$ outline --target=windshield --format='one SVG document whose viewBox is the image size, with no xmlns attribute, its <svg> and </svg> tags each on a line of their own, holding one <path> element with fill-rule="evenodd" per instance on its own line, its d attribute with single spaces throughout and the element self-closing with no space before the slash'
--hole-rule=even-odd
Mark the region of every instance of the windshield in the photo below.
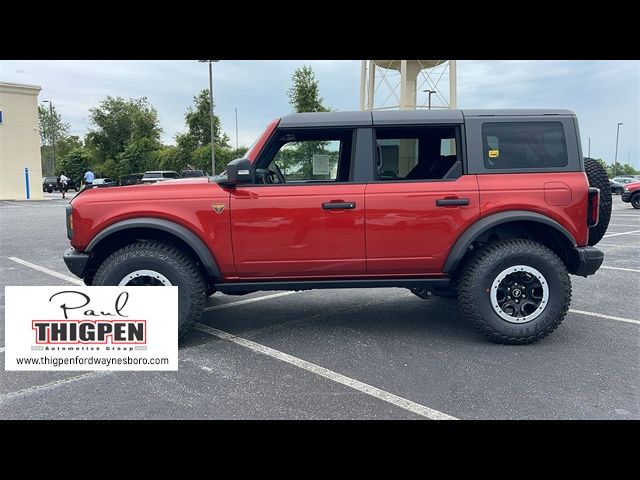
<svg viewBox="0 0 640 480">
<path fill-rule="evenodd" d="M 57 182 L 57 177 L 46 177 L 44 181 L 48 183 L 51 182 Z"/>
</svg>

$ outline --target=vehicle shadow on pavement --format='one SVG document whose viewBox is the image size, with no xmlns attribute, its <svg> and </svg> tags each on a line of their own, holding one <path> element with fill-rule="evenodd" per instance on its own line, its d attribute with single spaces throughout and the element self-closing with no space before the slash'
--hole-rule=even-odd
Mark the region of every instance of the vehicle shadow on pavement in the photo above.
<svg viewBox="0 0 640 480">
<path fill-rule="evenodd" d="M 424 300 L 399 289 L 400 294 L 394 292 L 386 297 L 360 298 L 356 302 L 353 296 L 370 296 L 353 292 L 345 297 L 344 292 L 332 291 L 337 294 L 304 292 L 282 298 L 206 312 L 201 321 L 205 325 L 239 336 L 259 342 L 260 338 L 295 331 L 302 336 L 312 333 L 331 335 L 342 333 L 350 335 L 386 338 L 408 338 L 417 339 L 436 338 L 443 342 L 455 340 L 470 343 L 484 342 L 484 338 L 465 322 L 455 298 L 440 297 Z M 213 338 L 192 330 L 180 343 L 181 349 L 210 342 Z"/>
</svg>

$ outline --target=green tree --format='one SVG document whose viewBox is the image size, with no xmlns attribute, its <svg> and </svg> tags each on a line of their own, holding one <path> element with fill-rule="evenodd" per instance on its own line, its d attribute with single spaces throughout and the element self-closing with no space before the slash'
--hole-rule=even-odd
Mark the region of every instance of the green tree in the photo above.
<svg viewBox="0 0 640 480">
<path fill-rule="evenodd" d="M 619 162 L 616 169 L 616 173 L 618 176 L 623 175 L 639 175 L 640 171 L 636 170 L 632 165 L 628 164 L 619 164 Z"/>
<path fill-rule="evenodd" d="M 289 97 L 289 101 L 295 112 L 323 112 L 330 110 L 322 104 L 323 100 L 319 93 L 319 83 L 312 68 L 306 64 L 295 71 L 292 76 L 293 86 L 288 89 L 287 93 Z"/>
<path fill-rule="evenodd" d="M 202 147 L 210 145 L 211 139 L 210 103 L 208 89 L 200 90 L 198 95 L 193 97 L 194 106 L 189 106 L 185 117 L 185 121 L 187 128 L 187 132 L 176 135 L 176 142 L 178 146 L 184 153 L 189 154 Z M 229 147 L 229 137 L 221 131 L 219 116 L 214 114 L 214 139 L 216 146 L 220 145 L 225 147 Z"/>
<path fill-rule="evenodd" d="M 55 105 L 47 106 L 38 105 L 39 123 L 39 130 L 41 142 L 41 148 L 42 170 L 44 175 L 52 175 L 57 168 L 60 162 L 57 161 L 58 165 L 54 165 L 52 144 L 55 137 L 56 151 L 56 157 L 60 158 L 59 146 L 68 137 L 70 129 L 70 125 L 62 121 L 62 116 L 56 110 Z"/>
<path fill-rule="evenodd" d="M 61 160 L 60 169 L 57 173 L 61 171 L 65 171 L 68 177 L 76 181 L 83 178 L 84 174 L 89 167 L 92 157 L 91 153 L 86 147 L 75 147 L 66 154 Z"/>
<path fill-rule="evenodd" d="M 175 146 L 165 146 L 157 151 L 158 170 L 172 170 L 179 173 L 186 168 L 190 158 L 184 156 L 182 150 Z"/>
<path fill-rule="evenodd" d="M 123 154 L 129 145 L 145 139 L 157 148 L 161 145 L 159 141 L 162 130 L 160 126 L 157 111 L 150 103 L 146 97 L 126 100 L 124 98 L 107 96 L 97 107 L 90 109 L 90 120 L 92 128 L 86 137 L 87 144 L 91 146 L 95 152 L 95 161 L 99 164 L 110 159 L 118 161 L 118 155 Z M 122 158 L 131 158 L 129 153 Z"/>
<path fill-rule="evenodd" d="M 144 172 L 148 170 L 155 170 L 159 168 L 158 155 L 159 147 L 159 143 L 155 140 L 145 137 L 127 142 L 123 152 L 118 154 L 115 160 L 115 164 L 117 164 L 117 171 L 111 172 L 108 176 L 120 176 L 132 173 Z"/>
<path fill-rule="evenodd" d="M 228 163 L 232 160 L 242 157 L 246 150 L 246 148 L 240 148 L 237 150 L 233 150 L 227 147 L 219 145 L 216 145 L 216 174 L 219 174 L 225 170 Z M 189 161 L 188 163 L 196 169 L 203 170 L 211 174 L 211 145 L 206 145 L 193 151 L 189 157 Z"/>
<path fill-rule="evenodd" d="M 319 83 L 312 68 L 307 64 L 293 72 L 292 79 L 293 84 L 288 90 L 289 102 L 296 113 L 312 112 L 324 112 L 331 110 L 323 104 L 323 100 L 319 92 Z M 327 142 L 300 142 L 284 148 L 278 153 L 278 166 L 291 177 L 304 178 L 308 179 L 312 178 L 312 159 L 314 154 L 329 154 L 325 151 Z M 335 163 L 335 159 L 330 156 L 330 163 Z"/>
<path fill-rule="evenodd" d="M 63 157 L 75 148 L 84 146 L 82 139 L 78 136 L 74 135 L 70 135 L 60 139 L 56 143 L 56 155 L 60 155 L 60 157 Z"/>
</svg>

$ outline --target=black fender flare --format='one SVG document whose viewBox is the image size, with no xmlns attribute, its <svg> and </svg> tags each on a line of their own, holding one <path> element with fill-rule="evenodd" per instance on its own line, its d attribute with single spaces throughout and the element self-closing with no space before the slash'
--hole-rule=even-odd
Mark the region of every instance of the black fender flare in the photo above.
<svg viewBox="0 0 640 480">
<path fill-rule="evenodd" d="M 466 229 L 462 235 L 457 240 L 451 249 L 443 268 L 443 273 L 451 273 L 456 269 L 462 260 L 472 242 L 485 232 L 498 225 L 518 221 L 528 221 L 540 223 L 551 227 L 558 231 L 569 241 L 572 246 L 577 247 L 577 243 L 574 237 L 560 224 L 556 221 L 544 215 L 533 212 L 516 210 L 518 211 L 499 212 L 482 218 Z"/>
<path fill-rule="evenodd" d="M 142 218 L 128 219 L 115 223 L 105 228 L 92 239 L 86 248 L 84 252 L 89 253 L 95 249 L 104 239 L 117 232 L 129 229 L 142 228 L 160 230 L 171 234 L 183 241 L 192 249 L 197 256 L 209 275 L 215 279 L 219 279 L 222 277 L 219 269 L 211 252 L 202 240 L 190 230 L 179 224 L 168 220 L 151 217 L 140 217 Z"/>
</svg>

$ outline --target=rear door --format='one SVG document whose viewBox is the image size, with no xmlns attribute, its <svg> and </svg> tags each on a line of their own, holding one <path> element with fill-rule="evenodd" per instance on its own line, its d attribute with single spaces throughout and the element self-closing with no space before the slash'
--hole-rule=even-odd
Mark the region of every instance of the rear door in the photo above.
<svg viewBox="0 0 640 480">
<path fill-rule="evenodd" d="M 479 218 L 479 199 L 476 175 L 465 175 L 463 166 L 462 127 L 459 123 L 406 126 L 375 125 L 376 164 L 374 181 L 366 188 L 366 228 L 367 272 L 371 274 L 426 275 L 440 273 L 451 247 L 461 233 Z"/>
<path fill-rule="evenodd" d="M 366 273 L 365 256 L 364 201 L 365 184 L 357 184 L 350 181 L 354 147 L 355 130 L 348 128 L 327 129 L 279 129 L 256 161 L 256 184 L 239 186 L 231 191 L 231 223 L 235 264 L 239 277 L 246 279 L 268 277 L 273 279 L 297 277 L 318 278 L 334 276 L 360 275 Z"/>
</svg>

